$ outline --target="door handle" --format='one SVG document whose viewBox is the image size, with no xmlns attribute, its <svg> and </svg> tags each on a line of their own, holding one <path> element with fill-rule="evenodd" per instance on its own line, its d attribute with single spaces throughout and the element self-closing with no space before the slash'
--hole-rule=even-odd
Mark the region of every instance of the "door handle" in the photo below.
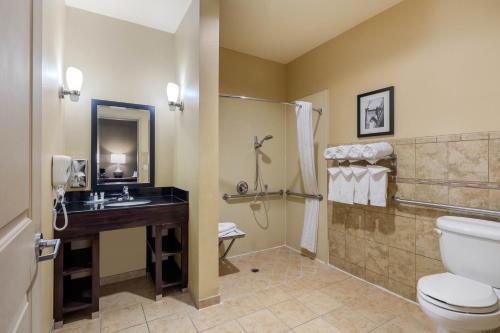
<svg viewBox="0 0 500 333">
<path fill-rule="evenodd" d="M 47 240 L 43 239 L 43 234 L 40 233 L 36 235 L 35 246 L 37 250 L 37 261 L 40 262 L 54 259 L 57 257 L 59 250 L 61 242 L 61 240 L 59 239 L 51 239 Z M 47 248 L 48 247 L 53 247 L 54 249 L 53 251 L 47 254 L 43 255 L 42 254 L 43 249 Z"/>
</svg>

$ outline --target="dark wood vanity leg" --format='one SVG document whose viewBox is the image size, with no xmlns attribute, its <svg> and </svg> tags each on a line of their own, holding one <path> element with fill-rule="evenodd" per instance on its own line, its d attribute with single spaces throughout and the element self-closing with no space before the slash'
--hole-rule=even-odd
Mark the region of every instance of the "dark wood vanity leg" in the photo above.
<svg viewBox="0 0 500 333">
<path fill-rule="evenodd" d="M 162 298 L 163 283 L 162 276 L 162 242 L 163 236 L 162 238 L 163 225 L 156 225 L 155 228 L 155 289 L 156 301 Z"/>
<path fill-rule="evenodd" d="M 181 263 L 182 285 L 182 289 L 186 289 L 188 284 L 188 237 L 189 239 L 188 230 L 188 225 L 187 221 L 181 224 L 181 244 L 182 248 Z"/>
<path fill-rule="evenodd" d="M 147 275 L 150 274 L 151 274 L 151 260 L 152 262 L 151 250 L 149 246 L 149 244 L 152 244 L 151 240 L 152 238 L 152 227 L 150 226 L 146 226 L 146 271 Z"/>
<path fill-rule="evenodd" d="M 63 296 L 64 298 L 63 289 L 63 278 L 64 251 L 65 247 L 63 243 L 57 256 L 54 261 L 54 302 L 53 306 L 54 314 L 55 328 L 58 328 L 62 327 L 63 321 Z"/>
<path fill-rule="evenodd" d="M 100 267 L 99 258 L 99 233 L 92 238 L 91 247 L 92 245 L 92 304 L 91 309 L 92 315 L 92 319 L 99 317 L 99 306 L 100 284 L 100 276 L 99 265 Z"/>
</svg>

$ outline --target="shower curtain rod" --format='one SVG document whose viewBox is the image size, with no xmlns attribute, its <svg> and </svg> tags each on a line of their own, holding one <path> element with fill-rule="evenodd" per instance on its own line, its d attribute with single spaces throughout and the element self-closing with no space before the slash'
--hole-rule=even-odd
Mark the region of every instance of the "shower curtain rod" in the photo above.
<svg viewBox="0 0 500 333">
<path fill-rule="evenodd" d="M 297 106 L 298 104 L 290 102 L 287 102 L 269 99 L 258 98 L 254 97 L 242 96 L 219 93 L 219 97 L 237 99 L 249 100 L 262 102 L 275 103 L 292 106 Z M 315 111 L 322 115 L 322 108 L 313 108 L 313 111 Z"/>
</svg>

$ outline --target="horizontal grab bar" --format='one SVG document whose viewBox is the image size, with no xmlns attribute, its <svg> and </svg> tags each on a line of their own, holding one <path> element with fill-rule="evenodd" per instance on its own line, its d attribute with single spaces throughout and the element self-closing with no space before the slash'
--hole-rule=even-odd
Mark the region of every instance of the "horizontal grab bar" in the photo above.
<svg viewBox="0 0 500 333">
<path fill-rule="evenodd" d="M 305 198 L 309 198 L 316 199 L 320 201 L 324 200 L 323 199 L 323 195 L 321 194 L 309 194 L 293 192 L 288 190 L 285 192 L 287 196 L 292 196 Z"/>
<path fill-rule="evenodd" d="M 500 211 L 484 209 L 452 205 L 427 202 L 421 201 L 402 199 L 395 196 L 391 199 L 396 203 L 412 205 L 424 207 L 427 207 L 441 209 L 453 210 L 472 213 L 495 216 L 500 217 Z"/>
<path fill-rule="evenodd" d="M 282 190 L 279 191 L 269 192 L 245 193 L 247 194 L 231 194 L 225 193 L 222 198 L 227 201 L 227 200 L 245 198 L 259 197 L 268 196 L 274 196 L 278 195 L 282 196 L 284 192 Z"/>
</svg>

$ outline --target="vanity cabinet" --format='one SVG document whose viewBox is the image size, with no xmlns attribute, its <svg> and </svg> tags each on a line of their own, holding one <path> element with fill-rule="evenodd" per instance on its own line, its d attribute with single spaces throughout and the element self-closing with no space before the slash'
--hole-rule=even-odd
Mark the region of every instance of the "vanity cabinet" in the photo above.
<svg viewBox="0 0 500 333">
<path fill-rule="evenodd" d="M 175 195 L 180 190 L 171 190 L 172 194 L 148 198 L 148 204 L 139 206 L 119 207 L 89 207 L 79 202 L 73 202 L 69 199 L 67 206 L 69 222 L 66 230 L 54 232 L 56 238 L 60 238 L 63 244 L 54 264 L 54 315 L 56 323 L 62 322 L 64 315 L 68 313 L 80 310 L 86 310 L 92 312 L 93 317 L 97 316 L 99 311 L 99 287 L 100 283 L 99 268 L 99 232 L 145 226 L 147 230 L 146 248 L 146 270 L 154 282 L 156 299 L 161 298 L 164 289 L 172 287 L 187 288 L 188 274 L 188 226 L 189 208 L 187 200 L 187 192 L 179 197 Z M 58 215 L 58 224 L 62 224 L 63 215 Z"/>
</svg>

